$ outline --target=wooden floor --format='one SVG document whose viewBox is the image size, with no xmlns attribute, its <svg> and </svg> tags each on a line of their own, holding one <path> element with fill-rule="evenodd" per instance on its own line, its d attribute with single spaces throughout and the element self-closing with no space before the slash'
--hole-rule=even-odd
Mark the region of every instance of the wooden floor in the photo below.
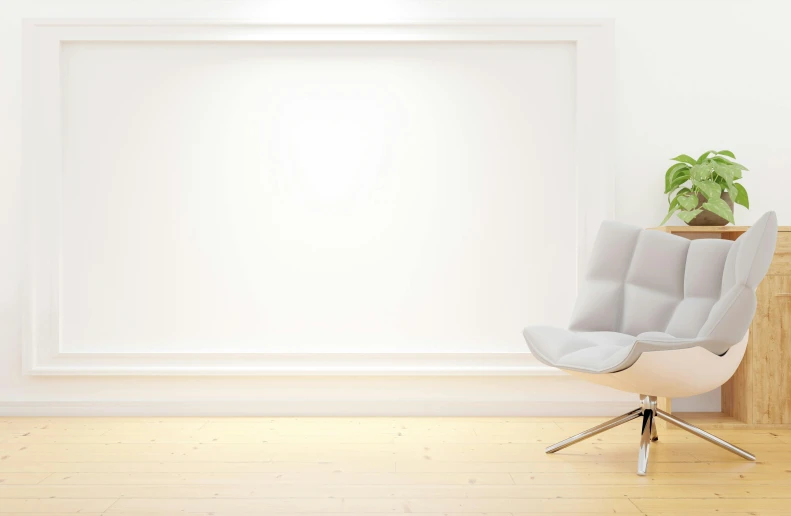
<svg viewBox="0 0 791 516">
<path fill-rule="evenodd" d="M 757 454 L 759 463 L 748 462 L 679 430 L 664 431 L 651 451 L 648 477 L 635 475 L 639 424 L 635 421 L 551 456 L 542 452 L 545 446 L 600 422 L 601 418 L 0 418 L 0 513 L 7 514 L 173 515 L 177 514 L 224 515 L 330 514 L 513 515 L 550 514 L 719 515 L 791 515 L 791 430 L 718 430 L 720 436 Z"/>
</svg>

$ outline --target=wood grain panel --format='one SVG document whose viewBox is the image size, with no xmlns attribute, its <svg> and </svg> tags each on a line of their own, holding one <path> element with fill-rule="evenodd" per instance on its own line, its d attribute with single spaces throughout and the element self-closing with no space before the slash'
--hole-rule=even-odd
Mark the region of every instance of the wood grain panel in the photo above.
<svg viewBox="0 0 791 516">
<path fill-rule="evenodd" d="M 721 387 L 721 409 L 724 414 L 732 417 L 741 422 L 753 424 L 753 353 L 757 347 L 755 334 L 751 333 L 743 360 L 730 380 Z"/>
<path fill-rule="evenodd" d="M 774 257 L 769 269 L 768 275 L 791 275 L 791 233 L 779 233 Z"/>
<path fill-rule="evenodd" d="M 791 254 L 776 254 L 770 266 L 767 276 L 786 275 L 791 275 Z"/>
<path fill-rule="evenodd" d="M 791 231 L 783 231 L 781 230 L 778 235 L 776 246 L 775 253 L 791 253 Z"/>
<path fill-rule="evenodd" d="M 770 276 L 764 280 L 757 291 L 758 299 L 758 309 L 753 324 L 754 333 L 760 345 L 753 348 L 753 390 L 754 422 L 760 424 L 780 423 L 784 424 L 791 423 L 791 346 L 791 285 L 791 276 Z"/>
</svg>

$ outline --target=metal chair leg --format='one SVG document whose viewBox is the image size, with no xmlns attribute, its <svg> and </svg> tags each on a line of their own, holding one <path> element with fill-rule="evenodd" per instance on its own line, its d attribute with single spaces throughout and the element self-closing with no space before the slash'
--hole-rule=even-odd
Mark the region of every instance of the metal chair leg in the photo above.
<svg viewBox="0 0 791 516">
<path fill-rule="evenodd" d="M 656 413 L 656 397 L 650 396 L 644 396 L 641 401 L 642 421 L 640 450 L 639 448 L 637 474 L 643 476 L 646 474 L 651 443 L 655 434 L 655 424 L 654 417 Z"/>
<path fill-rule="evenodd" d="M 721 439 L 697 427 L 688 423 L 677 417 L 658 409 L 656 416 L 660 418 L 674 424 L 687 431 L 746 459 L 754 462 L 757 458 L 752 454 Z"/>
<path fill-rule="evenodd" d="M 610 429 L 633 420 L 640 416 L 642 412 L 642 408 L 638 408 L 621 416 L 617 417 L 597 426 L 582 432 L 546 448 L 546 453 L 553 453 Z"/>
<path fill-rule="evenodd" d="M 642 416 L 641 439 L 638 460 L 637 475 L 646 475 L 651 442 L 658 441 L 656 425 L 656 417 L 674 424 L 691 433 L 736 454 L 748 460 L 755 461 L 755 456 L 748 452 L 731 444 L 664 411 L 657 409 L 657 397 L 641 395 L 641 407 L 587 430 L 546 448 L 546 453 L 553 453 L 610 429 Z"/>
</svg>

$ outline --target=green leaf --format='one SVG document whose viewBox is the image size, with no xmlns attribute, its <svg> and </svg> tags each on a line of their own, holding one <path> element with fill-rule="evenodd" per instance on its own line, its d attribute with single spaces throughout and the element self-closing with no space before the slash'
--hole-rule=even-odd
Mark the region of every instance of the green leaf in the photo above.
<svg viewBox="0 0 791 516">
<path fill-rule="evenodd" d="M 678 199 L 679 195 L 677 195 L 669 202 L 669 206 L 668 210 L 669 212 L 675 208 L 677 209 L 679 205 L 679 203 Z"/>
<path fill-rule="evenodd" d="M 680 189 L 671 201 L 669 197 L 669 206 L 667 214 L 663 220 L 660 225 L 664 225 L 671 217 L 675 213 L 680 209 L 680 199 L 686 199 L 687 196 L 691 195 L 695 198 L 695 202 L 697 205 L 697 196 L 692 193 L 690 189 L 685 187 L 685 188 Z"/>
<path fill-rule="evenodd" d="M 696 209 L 689 211 L 680 211 L 676 214 L 683 222 L 689 223 L 693 219 L 700 213 L 704 210 L 700 209 Z"/>
<path fill-rule="evenodd" d="M 721 177 L 726 180 L 726 182 L 732 181 L 734 178 L 734 173 L 735 169 L 730 165 L 724 164 L 717 162 L 713 162 L 712 167 L 715 174 Z"/>
<path fill-rule="evenodd" d="M 702 205 L 702 208 L 715 214 L 729 221 L 729 222 L 734 223 L 734 217 L 733 213 L 731 209 L 725 201 L 721 199 L 712 199 Z"/>
<path fill-rule="evenodd" d="M 713 166 L 715 174 L 725 180 L 729 191 L 735 191 L 735 187 L 733 186 L 733 182 L 735 178 L 736 173 L 740 173 L 740 170 L 738 168 L 731 165 L 725 165 L 720 163 L 714 162 Z"/>
<path fill-rule="evenodd" d="M 708 150 L 710 151 L 707 151 L 698 158 L 696 162 L 697 164 L 701 164 L 711 153 L 716 153 L 716 151 L 712 150 Z"/>
<path fill-rule="evenodd" d="M 699 200 L 696 194 L 690 192 L 690 193 L 683 195 L 679 195 L 676 199 L 678 200 L 678 204 L 684 209 L 688 211 L 693 210 L 699 205 Z"/>
<path fill-rule="evenodd" d="M 748 170 L 747 168 L 740 164 L 734 161 L 718 156 L 712 158 L 712 160 L 722 164 L 728 165 L 732 165 L 739 168 L 741 170 Z"/>
<path fill-rule="evenodd" d="M 722 151 L 717 151 L 715 154 L 728 156 L 735 159 L 735 156 L 731 151 L 727 150 L 720 150 Z"/>
<path fill-rule="evenodd" d="M 715 174 L 723 178 L 729 184 L 733 182 L 734 180 L 742 178 L 741 170 L 737 167 L 730 165 L 724 165 L 717 163 L 715 166 Z"/>
<path fill-rule="evenodd" d="M 683 169 L 688 169 L 688 165 L 684 163 L 676 163 L 670 167 L 667 171 L 665 175 L 665 193 L 670 193 L 670 187 L 676 175 Z"/>
<path fill-rule="evenodd" d="M 660 224 L 660 226 L 665 224 L 671 217 L 674 213 L 678 211 L 678 207 L 676 207 L 670 209 L 665 217 Z"/>
<path fill-rule="evenodd" d="M 712 171 L 713 167 L 710 163 L 705 163 L 701 164 L 696 164 L 690 168 L 690 175 L 693 180 L 701 181 L 711 178 Z"/>
<path fill-rule="evenodd" d="M 733 192 L 736 192 L 736 196 L 733 200 L 734 202 L 743 206 L 749 209 L 749 198 L 746 190 L 741 184 L 737 183 L 733 183 L 734 190 L 731 191 L 731 195 L 733 198 Z"/>
<path fill-rule="evenodd" d="M 677 191 L 675 197 L 674 197 L 671 202 L 671 198 L 672 192 L 668 197 L 668 202 L 669 202 L 671 206 L 676 205 L 678 205 L 678 201 L 677 198 L 681 195 L 691 192 L 691 188 L 684 187 Z"/>
<path fill-rule="evenodd" d="M 668 193 L 672 192 L 680 186 L 685 183 L 690 179 L 689 171 L 683 171 L 675 175 L 672 181 L 667 190 L 667 194 Z"/>
<path fill-rule="evenodd" d="M 694 165 L 697 163 L 693 158 L 688 155 L 684 154 L 682 154 L 674 158 L 671 160 L 676 161 L 691 164 L 689 165 Z"/>
<path fill-rule="evenodd" d="M 696 181 L 693 180 L 693 185 L 699 189 L 708 200 L 720 198 L 721 192 L 722 194 L 722 189 L 719 184 L 712 180 Z"/>
</svg>

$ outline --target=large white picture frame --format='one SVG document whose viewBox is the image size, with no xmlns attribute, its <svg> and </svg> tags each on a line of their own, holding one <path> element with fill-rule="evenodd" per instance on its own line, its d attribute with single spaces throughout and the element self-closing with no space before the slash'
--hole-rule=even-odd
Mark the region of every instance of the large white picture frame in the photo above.
<svg viewBox="0 0 791 516">
<path fill-rule="evenodd" d="M 601 221 L 613 216 L 614 180 L 612 168 L 614 113 L 614 55 L 612 22 L 605 20 L 557 20 L 510 22 L 482 22 L 410 23 L 371 25 L 273 25 L 245 22 L 209 21 L 65 20 L 30 20 L 25 24 L 24 75 L 24 170 L 28 183 L 30 260 L 29 321 L 24 339 L 26 371 L 36 375 L 254 375 L 498 375 L 557 374 L 556 370 L 538 363 L 529 353 L 360 353 L 349 354 L 193 353 L 75 353 L 61 349 L 61 205 L 62 165 L 61 44 L 74 41 L 191 42 L 237 41 L 348 42 L 477 42 L 484 44 L 503 42 L 573 42 L 576 50 L 576 91 L 575 146 L 577 227 L 557 229 L 577 236 L 577 270 L 568 272 L 579 274 L 583 269 L 592 240 Z"/>
</svg>

